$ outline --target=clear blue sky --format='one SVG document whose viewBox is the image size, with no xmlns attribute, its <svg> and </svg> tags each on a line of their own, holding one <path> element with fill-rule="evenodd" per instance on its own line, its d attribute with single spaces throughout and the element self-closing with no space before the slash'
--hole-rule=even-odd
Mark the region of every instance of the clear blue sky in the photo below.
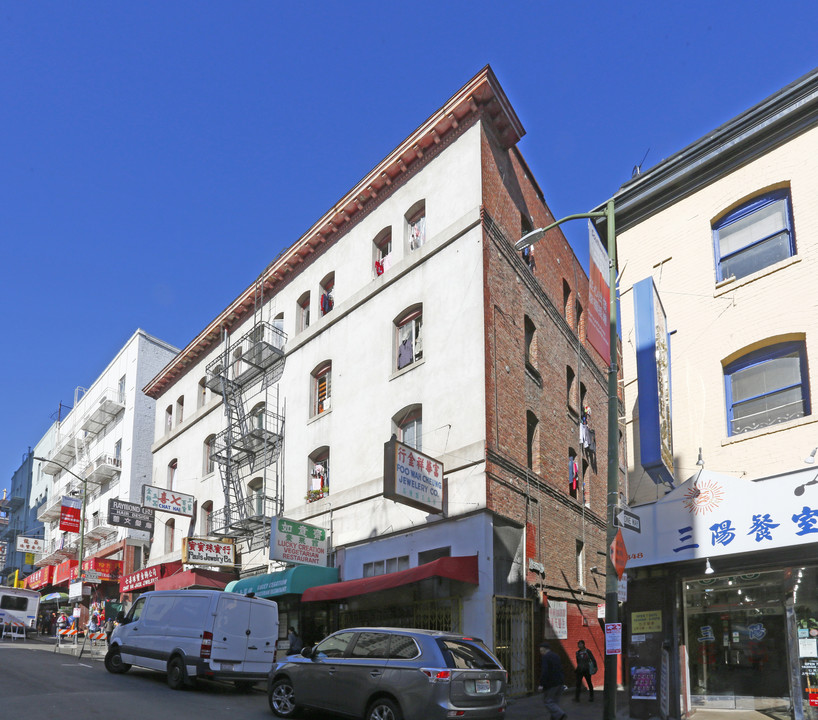
<svg viewBox="0 0 818 720">
<path fill-rule="evenodd" d="M 587 210 L 611 196 L 647 153 L 647 169 L 818 65 L 818 3 L 734 1 L 642 2 L 479 2 L 475 0 L 390 2 L 48 2 L 41 0 L 0 5 L 0 297 L 5 331 L 0 347 L 0 488 L 7 487 L 25 452 L 47 431 L 60 402 L 71 404 L 75 386 L 89 386 L 137 327 L 182 348 L 284 248 L 293 242 L 346 191 L 480 69 L 490 63 L 528 133 L 519 144 L 556 217 Z M 566 230 L 586 268 L 587 252 L 582 226 Z"/>
</svg>

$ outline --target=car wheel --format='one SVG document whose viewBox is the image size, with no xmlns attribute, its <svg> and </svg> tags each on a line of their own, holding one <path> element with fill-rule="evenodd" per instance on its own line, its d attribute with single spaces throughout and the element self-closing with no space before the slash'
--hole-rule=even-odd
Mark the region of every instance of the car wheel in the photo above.
<svg viewBox="0 0 818 720">
<path fill-rule="evenodd" d="M 111 673 L 116 674 L 121 674 L 127 672 L 131 667 L 131 665 L 124 662 L 121 657 L 120 651 L 118 647 L 112 647 L 107 651 L 104 661 L 105 668 Z"/>
<path fill-rule="evenodd" d="M 372 703 L 369 708 L 366 717 L 367 720 L 402 720 L 402 716 L 400 710 L 395 702 L 386 698 L 380 698 Z"/>
<path fill-rule="evenodd" d="M 287 678 L 281 678 L 271 685 L 268 695 L 269 707 L 276 716 L 284 718 L 294 718 L 300 709 L 295 703 L 294 690 L 291 681 Z"/>
<path fill-rule="evenodd" d="M 174 690 L 178 690 L 183 688 L 185 684 L 185 677 L 186 673 L 184 664 L 181 658 L 177 656 L 172 658 L 169 662 L 167 668 L 167 683 L 170 688 Z"/>
</svg>

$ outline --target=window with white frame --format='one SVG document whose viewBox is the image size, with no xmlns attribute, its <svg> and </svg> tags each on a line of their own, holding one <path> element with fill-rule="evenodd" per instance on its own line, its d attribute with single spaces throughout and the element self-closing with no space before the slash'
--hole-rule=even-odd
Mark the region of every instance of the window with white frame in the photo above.
<svg viewBox="0 0 818 720">
<path fill-rule="evenodd" d="M 312 382 L 312 415 L 313 417 L 328 411 L 331 407 L 331 379 L 332 365 L 331 361 L 326 361 L 317 367 L 313 372 L 311 376 Z"/>
<path fill-rule="evenodd" d="M 173 405 L 168 405 L 165 411 L 165 432 L 168 433 L 172 430 L 173 424 Z"/>
<path fill-rule="evenodd" d="M 215 466 L 213 455 L 215 435 L 210 435 L 205 440 L 203 446 L 203 474 L 207 475 L 214 472 Z"/>
<path fill-rule="evenodd" d="M 725 365 L 724 369 L 728 435 L 737 435 L 757 429 L 768 427 L 811 414 L 811 408 L 807 370 L 806 348 L 803 341 L 774 344 L 749 353 Z"/>
<path fill-rule="evenodd" d="M 256 404 L 249 413 L 249 417 L 251 424 L 251 429 L 263 430 L 265 427 L 265 416 L 266 406 L 264 402 Z"/>
<path fill-rule="evenodd" d="M 119 402 L 123 404 L 125 403 L 126 385 L 126 375 L 119 379 L 118 392 L 118 396 Z"/>
<path fill-rule="evenodd" d="M 115 442 L 114 447 L 114 458 L 117 466 L 121 466 L 122 454 L 122 440 L 120 439 Z"/>
<path fill-rule="evenodd" d="M 310 293 L 308 291 L 301 295 L 297 302 L 297 330 L 300 331 L 304 330 L 310 326 Z"/>
<path fill-rule="evenodd" d="M 319 308 L 322 317 L 332 310 L 334 306 L 334 295 L 335 273 L 331 272 L 321 281 L 319 290 L 320 294 L 319 301 Z"/>
<path fill-rule="evenodd" d="M 211 535 L 213 531 L 212 519 L 213 507 L 213 501 L 207 501 L 202 504 L 200 512 L 201 528 L 201 532 L 205 535 Z"/>
<path fill-rule="evenodd" d="M 761 195 L 731 211 L 713 224 L 713 232 L 717 281 L 733 278 L 739 279 L 794 255 L 795 251 L 792 210 L 789 189 L 781 189 Z"/>
<path fill-rule="evenodd" d="M 417 305 L 402 314 L 395 320 L 395 349 L 396 369 L 400 370 L 422 359 L 423 355 L 422 329 L 423 323 L 422 305 Z"/>
<path fill-rule="evenodd" d="M 175 520 L 172 518 L 165 523 L 165 528 L 164 551 L 166 555 L 174 551 Z"/>
<path fill-rule="evenodd" d="M 427 235 L 425 201 L 421 201 L 414 205 L 412 209 L 407 213 L 406 218 L 407 226 L 409 251 L 417 250 L 425 244 Z"/>
<path fill-rule="evenodd" d="M 324 446 L 315 450 L 308 458 L 308 489 L 306 498 L 307 502 L 313 502 L 322 498 L 329 494 L 330 483 L 330 454 L 329 447 Z"/>
<path fill-rule="evenodd" d="M 422 452 L 422 409 L 421 405 L 412 405 L 404 409 L 393 417 L 393 431 L 397 436 L 398 440 L 403 443 L 412 447 L 419 452 Z"/>
<path fill-rule="evenodd" d="M 207 397 L 207 393 L 206 378 L 204 377 L 200 379 L 198 384 L 197 397 L 197 408 L 203 407 L 206 403 Z"/>
<path fill-rule="evenodd" d="M 175 459 L 168 464 L 167 479 L 167 489 L 172 490 L 176 489 L 176 485 L 178 465 L 178 461 Z"/>
<path fill-rule="evenodd" d="M 368 562 L 363 564 L 363 576 L 364 578 L 387 574 L 404 570 L 409 569 L 409 555 L 404 555 L 383 560 Z"/>
<path fill-rule="evenodd" d="M 376 276 L 380 276 L 390 269 L 393 261 L 392 250 L 392 232 L 391 226 L 381 231 L 373 240 L 374 262 L 374 271 Z"/>
<path fill-rule="evenodd" d="M 256 477 L 248 483 L 248 501 L 249 515 L 259 517 L 264 516 L 264 482 L 262 477 Z"/>
<path fill-rule="evenodd" d="M 177 400 L 176 405 L 176 424 L 178 425 L 182 423 L 184 418 L 184 396 L 180 396 Z"/>
</svg>

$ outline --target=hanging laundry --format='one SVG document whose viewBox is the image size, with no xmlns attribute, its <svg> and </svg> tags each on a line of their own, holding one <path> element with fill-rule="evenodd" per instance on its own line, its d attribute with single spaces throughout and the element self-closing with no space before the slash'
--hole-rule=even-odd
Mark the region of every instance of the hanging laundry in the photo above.
<svg viewBox="0 0 818 720">
<path fill-rule="evenodd" d="M 590 444 L 590 438 L 589 429 L 586 423 L 582 422 L 579 426 L 579 440 L 581 445 L 585 448 L 589 448 Z"/>
<path fill-rule="evenodd" d="M 383 263 L 380 261 L 375 260 L 375 268 L 376 276 L 379 276 L 383 274 L 384 270 Z"/>
<path fill-rule="evenodd" d="M 576 492 L 578 488 L 578 480 L 579 476 L 578 471 L 578 466 L 576 462 L 574 457 L 569 457 L 569 486 L 572 492 Z"/>
<path fill-rule="evenodd" d="M 410 224 L 410 250 L 415 250 L 421 247 L 425 241 L 425 215 Z"/>
<path fill-rule="evenodd" d="M 388 271 L 391 267 L 393 260 L 393 256 L 392 251 L 382 258 L 382 261 L 381 261 L 384 272 Z"/>
</svg>

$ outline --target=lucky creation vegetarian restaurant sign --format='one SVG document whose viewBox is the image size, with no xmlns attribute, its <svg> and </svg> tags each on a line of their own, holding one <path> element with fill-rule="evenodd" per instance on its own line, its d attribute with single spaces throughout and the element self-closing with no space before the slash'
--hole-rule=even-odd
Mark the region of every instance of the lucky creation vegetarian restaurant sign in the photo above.
<svg viewBox="0 0 818 720">
<path fill-rule="evenodd" d="M 327 567 L 328 560 L 327 556 L 329 537 L 328 531 L 320 527 L 299 522 L 280 517 L 274 517 L 271 528 L 270 543 L 270 559 L 293 563 Z"/>
</svg>

